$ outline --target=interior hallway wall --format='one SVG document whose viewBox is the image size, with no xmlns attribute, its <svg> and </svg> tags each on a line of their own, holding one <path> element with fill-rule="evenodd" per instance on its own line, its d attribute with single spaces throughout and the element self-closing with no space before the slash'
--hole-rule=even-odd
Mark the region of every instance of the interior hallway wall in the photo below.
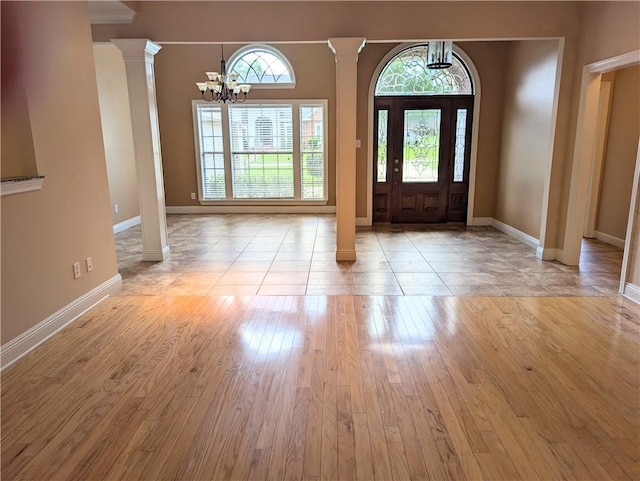
<svg viewBox="0 0 640 481">
<path fill-rule="evenodd" d="M 546 176 L 551 164 L 551 144 L 554 132 L 553 114 L 556 72 L 558 60 L 558 42 L 553 40 L 541 41 L 526 41 L 512 42 L 507 46 L 500 162 L 498 174 L 496 205 L 494 218 L 535 238 L 539 238 L 542 215 Z"/>
<path fill-rule="evenodd" d="M 39 172 L 45 179 L 41 190 L 3 196 L 1 200 L 1 234 L 2 238 L 1 287 L 2 345 L 13 339 L 116 275 L 117 269 L 105 163 L 91 35 L 86 2 L 13 2 L 1 1 L 2 33 L 10 24 L 12 36 L 2 39 L 2 60 L 9 52 L 18 53 L 30 115 L 30 124 Z M 75 261 L 81 263 L 82 277 L 74 281 L 72 265 Z M 95 270 L 87 272 L 83 260 L 91 255 Z"/>
<path fill-rule="evenodd" d="M 133 218 L 140 214 L 138 199 L 137 177 L 127 83 L 124 60 L 121 52 L 112 42 L 102 44 L 93 44 L 102 128 L 104 142 L 110 199 L 114 225 Z M 115 205 L 119 207 L 115 213 Z"/>
<path fill-rule="evenodd" d="M 599 202 L 596 227 L 597 231 L 619 239 L 625 240 L 630 205 L 637 150 L 640 133 L 640 66 L 637 65 L 616 71 L 611 102 L 608 134 L 603 162 L 602 183 Z"/>
</svg>

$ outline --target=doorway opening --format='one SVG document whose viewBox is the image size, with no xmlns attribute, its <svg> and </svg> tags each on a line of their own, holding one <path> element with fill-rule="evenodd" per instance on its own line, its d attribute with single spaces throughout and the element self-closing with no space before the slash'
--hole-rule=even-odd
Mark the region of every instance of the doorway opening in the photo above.
<svg viewBox="0 0 640 481">
<path fill-rule="evenodd" d="M 584 66 L 578 116 L 578 123 L 572 172 L 567 221 L 564 239 L 564 246 L 561 260 L 568 265 L 582 265 L 581 254 L 586 223 L 587 231 L 591 228 L 589 223 L 592 215 L 587 201 L 593 194 L 594 159 L 597 153 L 598 125 L 600 101 L 602 94 L 603 74 L 619 69 L 640 64 L 640 50 L 621 55 Z M 630 198 L 626 212 L 626 220 L 623 257 L 620 272 L 619 292 L 640 301 L 640 294 L 636 287 L 626 282 L 629 268 L 632 249 L 632 237 L 636 237 L 638 229 L 636 211 L 638 198 L 637 193 L 640 176 L 640 156 L 637 150 L 637 136 L 634 145 L 629 148 L 636 148 L 634 169 Z"/>
<path fill-rule="evenodd" d="M 386 63 L 376 82 L 374 102 L 374 140 L 372 217 L 374 222 L 404 223 L 429 223 L 466 222 L 467 216 L 474 99 L 474 85 L 468 68 L 461 58 L 454 52 L 453 65 L 447 69 L 427 69 L 427 43 L 404 48 Z"/>
</svg>

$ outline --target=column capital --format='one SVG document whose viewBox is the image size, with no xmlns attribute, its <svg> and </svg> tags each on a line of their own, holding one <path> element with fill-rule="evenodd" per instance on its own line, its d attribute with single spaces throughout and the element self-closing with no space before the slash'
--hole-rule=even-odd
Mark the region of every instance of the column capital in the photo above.
<svg viewBox="0 0 640 481">
<path fill-rule="evenodd" d="M 336 61 L 341 60 L 350 60 L 357 61 L 359 53 L 366 43 L 366 37 L 341 37 L 339 38 L 328 38 L 328 45 L 335 55 Z"/>
<path fill-rule="evenodd" d="M 115 44 L 122 52 L 125 60 L 134 59 L 143 59 L 147 61 L 153 62 L 154 57 L 162 47 L 158 44 L 148 39 L 112 39 L 111 42 Z"/>
</svg>

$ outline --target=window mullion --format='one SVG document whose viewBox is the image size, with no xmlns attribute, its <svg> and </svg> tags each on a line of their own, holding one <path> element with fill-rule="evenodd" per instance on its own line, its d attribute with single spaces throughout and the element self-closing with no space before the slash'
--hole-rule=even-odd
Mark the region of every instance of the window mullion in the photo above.
<svg viewBox="0 0 640 481">
<path fill-rule="evenodd" d="M 234 198 L 232 173 L 231 156 L 230 127 L 228 105 L 226 103 L 221 105 L 223 132 L 223 149 L 225 176 L 225 185 L 226 199 L 231 200 Z"/>
<path fill-rule="evenodd" d="M 292 103 L 292 123 L 293 145 L 293 158 L 294 180 L 294 199 L 300 200 L 302 196 L 301 191 L 301 178 L 302 174 L 301 169 L 300 135 L 300 104 L 296 102 L 297 103 Z"/>
</svg>

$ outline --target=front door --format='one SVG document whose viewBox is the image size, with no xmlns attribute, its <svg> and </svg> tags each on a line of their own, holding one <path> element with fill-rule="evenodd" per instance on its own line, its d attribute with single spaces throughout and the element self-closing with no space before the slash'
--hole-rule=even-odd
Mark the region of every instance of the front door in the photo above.
<svg viewBox="0 0 640 481">
<path fill-rule="evenodd" d="M 376 156 L 374 182 L 374 221 L 397 223 L 427 223 L 464 222 L 466 218 L 473 96 L 458 96 L 417 97 L 377 97 L 375 104 L 375 150 Z"/>
</svg>

